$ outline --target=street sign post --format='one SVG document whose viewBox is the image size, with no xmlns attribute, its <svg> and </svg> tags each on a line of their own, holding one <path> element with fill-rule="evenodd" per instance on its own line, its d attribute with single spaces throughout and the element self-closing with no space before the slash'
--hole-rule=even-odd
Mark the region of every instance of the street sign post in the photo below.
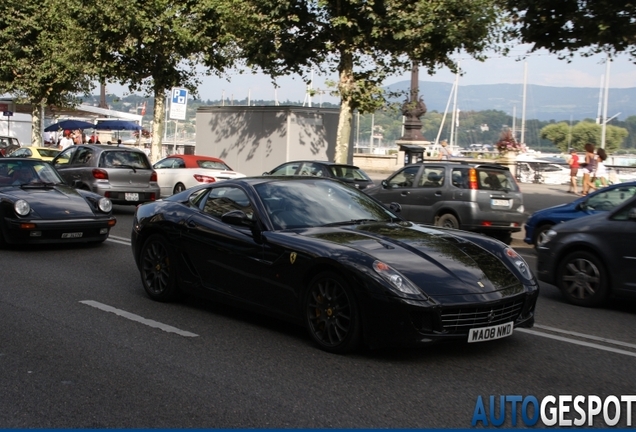
<svg viewBox="0 0 636 432">
<path fill-rule="evenodd" d="M 188 95 L 188 90 L 181 88 L 173 88 L 171 92 L 171 103 L 170 107 L 169 118 L 173 120 L 186 120 L 186 111 Z"/>
</svg>

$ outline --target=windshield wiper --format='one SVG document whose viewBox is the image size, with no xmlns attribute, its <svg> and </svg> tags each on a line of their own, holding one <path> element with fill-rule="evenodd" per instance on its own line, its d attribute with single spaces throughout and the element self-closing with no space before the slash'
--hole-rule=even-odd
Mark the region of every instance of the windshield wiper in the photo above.
<svg viewBox="0 0 636 432">
<path fill-rule="evenodd" d="M 136 169 L 135 167 L 131 165 L 127 165 L 123 164 L 123 165 L 116 166 L 117 168 L 121 167 L 119 168 L 128 168 L 132 169 L 134 173 L 136 173 Z"/>
<path fill-rule="evenodd" d="M 379 222 L 378 220 L 374 219 L 351 219 L 353 220 L 328 223 L 321 226 L 327 227 L 330 226 L 353 225 L 362 224 L 364 223 L 373 222 Z"/>
</svg>

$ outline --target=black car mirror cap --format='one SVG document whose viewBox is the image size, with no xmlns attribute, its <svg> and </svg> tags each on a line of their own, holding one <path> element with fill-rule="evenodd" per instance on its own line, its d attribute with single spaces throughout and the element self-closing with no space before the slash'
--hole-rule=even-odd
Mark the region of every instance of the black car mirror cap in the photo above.
<svg viewBox="0 0 636 432">
<path fill-rule="evenodd" d="M 241 210 L 234 210 L 221 215 L 221 221 L 228 224 L 233 225 L 252 227 L 254 223 L 247 215 L 246 213 Z"/>
<path fill-rule="evenodd" d="M 399 203 L 395 202 L 391 202 L 389 205 L 389 209 L 395 213 L 400 213 L 401 211 L 401 206 Z"/>
<path fill-rule="evenodd" d="M 636 208 L 632 208 L 629 212 L 628 215 L 628 219 L 632 220 L 636 220 Z"/>
<path fill-rule="evenodd" d="M 384 188 L 388 188 L 388 184 L 387 180 L 382 180 L 381 182 L 381 186 Z"/>
</svg>

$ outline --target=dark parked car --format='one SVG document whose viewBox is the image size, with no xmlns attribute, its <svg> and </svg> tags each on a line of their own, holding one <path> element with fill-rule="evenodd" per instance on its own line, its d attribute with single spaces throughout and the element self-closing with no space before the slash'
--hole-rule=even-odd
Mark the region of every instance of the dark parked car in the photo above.
<svg viewBox="0 0 636 432">
<path fill-rule="evenodd" d="M 108 237 L 110 229 L 116 224 L 116 220 L 112 215 L 112 205 L 110 200 L 88 191 L 77 190 L 65 184 L 52 166 L 41 160 L 17 158 L 1 158 L 0 163 L 0 245 L 22 243 L 50 243 L 103 242 Z"/>
<path fill-rule="evenodd" d="M 478 342 L 510 335 L 514 327 L 532 327 L 539 285 L 525 262 L 514 250 L 493 239 L 473 233 L 427 227 L 403 221 L 393 212 L 366 194 L 332 179 L 312 177 L 253 177 L 236 179 L 195 187 L 157 202 L 141 205 L 136 209 L 131 240 L 133 252 L 147 295 L 158 301 L 174 300 L 184 292 L 236 304 L 306 326 L 318 347 L 331 352 L 349 352 L 362 343 L 372 347 L 401 344 L 418 344 L 443 340 Z"/>
<path fill-rule="evenodd" d="M 367 174 L 363 170 L 356 166 L 325 161 L 294 161 L 285 163 L 270 171 L 262 175 L 285 176 L 316 176 L 321 177 L 334 178 L 351 185 L 362 190 L 375 185 Z"/>
<path fill-rule="evenodd" d="M 523 196 L 508 168 L 494 164 L 475 164 L 462 162 L 436 161 L 408 165 L 398 170 L 376 187 L 364 191 L 385 204 L 396 202 L 402 206 L 402 216 L 406 219 L 414 222 L 484 233 L 510 244 L 512 232 L 520 231 L 524 218 Z"/>
<path fill-rule="evenodd" d="M 540 210 L 532 214 L 527 220 L 525 224 L 525 236 L 524 241 L 529 244 L 534 244 L 535 246 L 544 240 L 546 232 L 550 230 L 556 224 L 581 217 L 611 210 L 636 194 L 636 182 L 628 182 L 611 185 L 568 203 Z"/>
<path fill-rule="evenodd" d="M 160 188 L 157 182 L 157 173 L 152 167 L 147 156 L 142 150 L 127 147 L 108 145 L 76 145 L 67 148 L 52 160 L 54 166 L 67 183 L 80 189 L 89 190 L 106 197 L 116 204 L 129 204 L 136 205 L 140 203 L 157 200 L 160 196 Z"/>
<path fill-rule="evenodd" d="M 537 247 L 538 261 L 538 276 L 540 280 L 557 286 L 570 303 L 585 306 L 599 306 L 612 294 L 618 297 L 627 297 L 636 298 L 636 273 L 634 269 L 636 262 L 636 196 L 621 205 L 610 211 L 580 218 L 559 224 L 548 231 L 543 240 Z"/>
<path fill-rule="evenodd" d="M 6 157 L 10 156 L 12 152 L 20 148 L 20 143 L 18 139 L 14 137 L 4 136 L 0 136 L 0 157 Z"/>
</svg>

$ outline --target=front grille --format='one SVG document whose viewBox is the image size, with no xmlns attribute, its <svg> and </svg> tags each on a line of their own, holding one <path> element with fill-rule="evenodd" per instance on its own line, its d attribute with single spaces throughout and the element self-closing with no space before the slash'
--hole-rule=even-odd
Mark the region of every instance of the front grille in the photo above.
<svg viewBox="0 0 636 432">
<path fill-rule="evenodd" d="M 441 315 L 443 330 L 449 333 L 467 333 L 469 329 L 473 328 L 486 327 L 514 321 L 518 318 L 524 303 L 524 297 L 518 298 L 490 305 L 444 308 Z"/>
</svg>

